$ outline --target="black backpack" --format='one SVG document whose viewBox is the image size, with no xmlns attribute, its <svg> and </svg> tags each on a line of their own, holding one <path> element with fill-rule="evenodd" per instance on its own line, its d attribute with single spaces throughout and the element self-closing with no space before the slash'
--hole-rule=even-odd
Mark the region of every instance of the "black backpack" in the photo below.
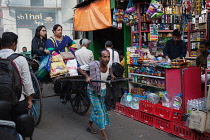
<svg viewBox="0 0 210 140">
<path fill-rule="evenodd" d="M 113 64 L 112 62 L 112 71 L 114 76 L 117 77 L 123 77 L 124 69 L 124 67 L 120 64 L 116 62 L 113 62 L 114 61 L 114 51 L 116 50 L 112 49 L 113 50 L 112 52 L 113 56 L 112 54 L 112 60 Z"/>
<path fill-rule="evenodd" d="M 13 105 L 16 105 L 19 100 L 21 96 L 22 90 L 22 80 L 21 78 L 18 70 L 15 63 L 12 61 L 19 56 L 23 56 L 22 55 L 14 53 L 5 59 L 4 58 L 0 58 L 0 90 L 1 88 L 0 96 L 0 100 L 4 100 L 9 102 Z"/>
</svg>

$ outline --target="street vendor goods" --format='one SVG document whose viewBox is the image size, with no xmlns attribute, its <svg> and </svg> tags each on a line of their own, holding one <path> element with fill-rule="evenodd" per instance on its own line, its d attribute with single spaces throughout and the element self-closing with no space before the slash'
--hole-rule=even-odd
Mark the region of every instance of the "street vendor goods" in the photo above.
<svg viewBox="0 0 210 140">
<path fill-rule="evenodd" d="M 58 55 L 52 56 L 51 62 L 52 60 L 50 70 L 50 76 L 51 78 L 61 75 L 68 73 L 68 69 L 64 62 L 63 63 L 63 59 L 61 55 L 60 54 L 56 54 Z"/>
</svg>

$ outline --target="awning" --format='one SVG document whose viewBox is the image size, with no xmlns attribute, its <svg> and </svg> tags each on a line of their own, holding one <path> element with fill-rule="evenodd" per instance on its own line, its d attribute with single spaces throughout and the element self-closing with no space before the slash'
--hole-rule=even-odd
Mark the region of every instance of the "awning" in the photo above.
<svg viewBox="0 0 210 140">
<path fill-rule="evenodd" d="M 102 29 L 111 27 L 112 26 L 111 19 L 111 13 L 110 4 L 110 0 L 97 0 L 93 2 L 86 6 L 77 8 L 75 11 L 74 20 L 74 30 L 77 31 L 90 31 Z"/>
</svg>

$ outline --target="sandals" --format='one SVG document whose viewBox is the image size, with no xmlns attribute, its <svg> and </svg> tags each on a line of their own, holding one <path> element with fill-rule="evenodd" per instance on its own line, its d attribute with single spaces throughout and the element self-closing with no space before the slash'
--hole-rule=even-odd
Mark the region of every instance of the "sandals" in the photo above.
<svg viewBox="0 0 210 140">
<path fill-rule="evenodd" d="M 93 127 L 87 127 L 86 130 L 87 131 L 93 134 L 97 134 L 97 133 Z"/>
</svg>

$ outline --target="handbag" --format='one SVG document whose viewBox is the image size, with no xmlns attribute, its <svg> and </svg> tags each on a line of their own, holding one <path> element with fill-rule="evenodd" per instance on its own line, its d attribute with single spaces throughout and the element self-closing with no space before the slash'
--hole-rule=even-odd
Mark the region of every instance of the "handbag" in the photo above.
<svg viewBox="0 0 210 140">
<path fill-rule="evenodd" d="M 44 56 L 43 57 L 43 58 L 40 64 L 37 75 L 38 80 L 39 80 L 45 77 L 50 71 L 51 57 L 50 55 L 46 55 Z"/>
</svg>

